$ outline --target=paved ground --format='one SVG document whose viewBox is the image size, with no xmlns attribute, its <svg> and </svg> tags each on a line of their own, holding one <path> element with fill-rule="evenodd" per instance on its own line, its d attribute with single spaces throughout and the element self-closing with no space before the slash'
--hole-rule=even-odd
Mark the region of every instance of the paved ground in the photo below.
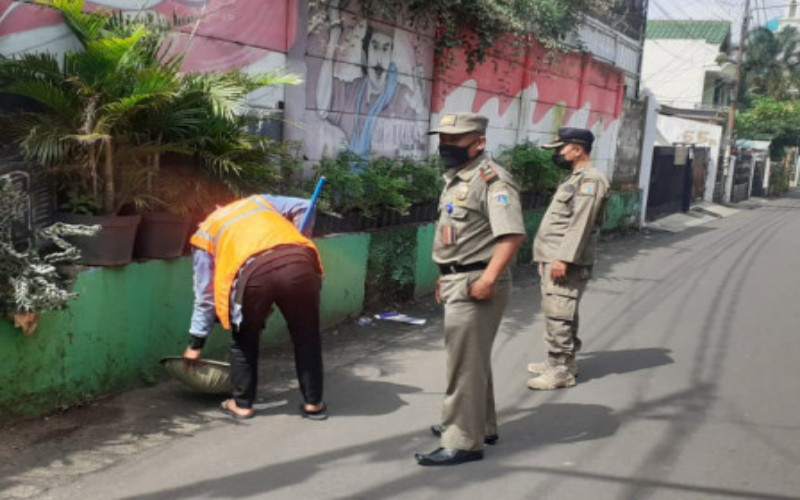
<svg viewBox="0 0 800 500">
<path fill-rule="evenodd" d="M 193 395 L 172 382 L 110 398 L 84 408 L 0 430 L 0 498 L 172 499 L 211 498 L 425 499 L 438 497 L 481 499 L 800 499 L 800 400 L 796 382 L 800 377 L 797 299 L 800 295 L 800 198 L 791 196 L 678 232 L 645 232 L 605 243 L 581 312 L 584 343 L 579 386 L 566 390 L 538 394 L 525 388 L 525 364 L 542 353 L 538 290 L 532 273 L 523 269 L 493 354 L 502 439 L 480 462 L 444 469 L 420 468 L 411 454 L 437 447 L 426 428 L 437 420 L 444 386 L 440 312 L 426 302 L 403 311 L 431 318 L 425 327 L 385 324 L 363 327 L 347 325 L 326 334 L 327 396 L 333 417 L 324 423 L 299 418 L 289 353 L 275 347 L 265 359 L 258 418 L 247 421 L 232 421 L 215 410 L 218 399 Z"/>
</svg>

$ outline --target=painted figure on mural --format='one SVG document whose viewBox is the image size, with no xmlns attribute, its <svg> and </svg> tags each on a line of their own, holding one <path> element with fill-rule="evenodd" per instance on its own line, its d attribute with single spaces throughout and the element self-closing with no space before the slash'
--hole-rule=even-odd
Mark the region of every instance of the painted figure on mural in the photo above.
<svg viewBox="0 0 800 500">
<path fill-rule="evenodd" d="M 316 86 L 316 104 L 318 116 L 341 130 L 345 138 L 347 150 L 362 156 L 372 152 L 391 155 L 412 153 L 424 149 L 424 132 L 415 122 L 418 116 L 425 120 L 428 111 L 423 92 L 421 69 L 415 68 L 413 89 L 402 82 L 394 56 L 396 35 L 394 26 L 372 21 L 367 23 L 360 40 L 352 49 L 360 51 L 361 74 L 354 78 L 344 77 L 336 73 L 336 55 L 341 49 L 344 29 L 339 2 L 335 2 L 328 7 L 326 24 L 329 32 L 324 59 L 321 65 Z"/>
</svg>

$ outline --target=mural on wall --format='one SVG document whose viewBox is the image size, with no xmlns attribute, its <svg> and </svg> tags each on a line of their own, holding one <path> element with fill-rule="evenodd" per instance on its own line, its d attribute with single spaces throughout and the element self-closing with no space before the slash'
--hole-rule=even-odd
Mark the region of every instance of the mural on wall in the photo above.
<svg viewBox="0 0 800 500">
<path fill-rule="evenodd" d="M 468 73 L 463 55 L 455 51 L 451 66 L 435 66 L 433 33 L 418 30 L 406 19 L 368 20 L 361 17 L 357 0 L 322 0 L 309 2 L 308 18 L 298 19 L 301 0 L 92 0 L 86 8 L 116 8 L 134 12 L 144 8 L 167 17 L 173 14 L 202 16 L 192 37 L 187 36 L 196 26 L 188 27 L 175 45 L 176 50 L 187 49 L 185 71 L 222 71 L 235 68 L 256 72 L 287 66 L 287 52 L 297 43 L 298 56 L 305 67 L 305 87 L 293 90 L 285 109 L 291 110 L 291 137 L 302 142 L 304 155 L 312 162 L 347 149 L 360 156 L 425 156 L 436 148 L 437 137 L 425 134 L 442 112 L 471 111 L 487 115 L 491 121 L 488 137 L 490 153 L 527 139 L 539 143 L 550 141 L 560 126 L 590 127 L 598 138 L 592 155 L 598 167 L 612 175 L 625 92 L 623 72 L 584 53 L 564 54 L 551 61 L 540 44 L 532 43 L 529 50 L 513 58 L 491 58 Z M 58 13 L 20 1 L 0 0 L 0 54 L 7 56 L 32 51 L 65 51 L 76 45 Z M 283 88 L 266 88 L 249 95 L 248 103 L 269 113 L 287 99 Z M 296 26 L 307 23 L 307 32 L 296 33 Z"/>
<path fill-rule="evenodd" d="M 198 18 L 197 22 L 183 28 L 173 41 L 172 51 L 187 51 L 182 70 L 199 72 L 224 71 L 241 68 L 254 74 L 286 66 L 286 52 L 295 43 L 299 0 L 93 0 L 86 2 L 86 10 L 103 8 L 123 11 L 133 16 L 144 10 L 169 20 L 174 15 Z M 7 57 L 30 52 L 48 52 L 60 54 L 80 47 L 56 11 L 20 1 L 0 0 L 0 55 Z M 285 99 L 283 87 L 270 87 L 253 91 L 247 98 L 248 104 L 263 113 L 265 118 L 261 126 L 263 134 L 280 139 L 280 129 L 274 120 L 268 119 Z"/>
<path fill-rule="evenodd" d="M 596 144 L 592 155 L 597 166 L 608 174 L 612 173 L 624 93 L 624 76 L 621 71 L 594 59 L 589 54 L 564 54 L 551 61 L 547 57 L 544 48 L 534 42 L 526 53 L 513 58 L 491 58 L 470 73 L 464 64 L 456 64 L 440 71 L 435 79 L 431 110 L 436 114 L 459 111 L 470 111 L 488 115 L 492 129 L 488 136 L 489 149 L 493 152 L 526 139 L 539 143 L 551 141 L 560 126 L 590 128 L 596 136 Z M 454 62 L 465 60 L 456 53 Z M 435 147 L 435 136 L 431 143 L 431 148 Z"/>
<path fill-rule="evenodd" d="M 420 156 L 425 154 L 427 146 L 426 133 L 429 121 L 429 100 L 432 42 L 424 37 L 388 23 L 362 19 L 353 13 L 358 5 L 334 0 L 328 4 L 316 3 L 309 14 L 310 21 L 307 60 L 308 73 L 307 88 L 307 127 L 323 132 L 309 135 L 306 146 L 308 156 L 315 159 L 333 155 L 345 149 L 360 156 Z"/>
<path fill-rule="evenodd" d="M 86 2 L 86 9 L 105 8 L 130 12 L 132 16 L 144 9 L 168 19 L 174 14 L 181 16 L 199 16 L 199 24 L 184 29 L 187 35 L 179 40 L 176 49 L 185 49 L 189 32 L 196 30 L 183 68 L 188 71 L 222 71 L 234 68 L 277 66 L 266 59 L 276 60 L 274 53 L 285 53 L 296 39 L 297 0 L 94 0 Z M 60 16 L 56 11 L 20 1 L 0 0 L 0 53 L 6 56 L 35 51 L 62 52 L 76 46 Z M 280 65 L 286 60 L 278 58 Z"/>
</svg>

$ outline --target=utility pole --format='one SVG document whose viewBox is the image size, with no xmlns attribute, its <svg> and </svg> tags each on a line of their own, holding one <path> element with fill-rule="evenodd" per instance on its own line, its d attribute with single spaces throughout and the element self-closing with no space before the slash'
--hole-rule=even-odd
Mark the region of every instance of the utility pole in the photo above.
<svg viewBox="0 0 800 500">
<path fill-rule="evenodd" d="M 743 57 L 749 22 L 750 0 L 745 0 L 743 20 L 742 20 L 739 44 L 737 51 L 737 63 L 735 72 L 734 91 L 730 106 L 726 134 L 726 147 L 724 161 L 725 184 L 724 197 L 724 202 L 730 202 L 732 192 L 735 162 L 732 161 L 731 153 L 737 103 L 739 93 L 741 84 Z"/>
</svg>

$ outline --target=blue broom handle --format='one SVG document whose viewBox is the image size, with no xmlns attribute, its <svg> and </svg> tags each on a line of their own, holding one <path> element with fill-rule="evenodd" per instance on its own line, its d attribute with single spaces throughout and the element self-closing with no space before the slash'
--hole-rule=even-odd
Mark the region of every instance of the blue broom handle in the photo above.
<svg viewBox="0 0 800 500">
<path fill-rule="evenodd" d="M 301 222 L 299 231 L 304 234 L 313 214 L 321 190 L 326 180 L 325 176 L 321 176 L 318 181 L 316 185 L 315 189 L 313 193 L 307 210 Z"/>
</svg>

